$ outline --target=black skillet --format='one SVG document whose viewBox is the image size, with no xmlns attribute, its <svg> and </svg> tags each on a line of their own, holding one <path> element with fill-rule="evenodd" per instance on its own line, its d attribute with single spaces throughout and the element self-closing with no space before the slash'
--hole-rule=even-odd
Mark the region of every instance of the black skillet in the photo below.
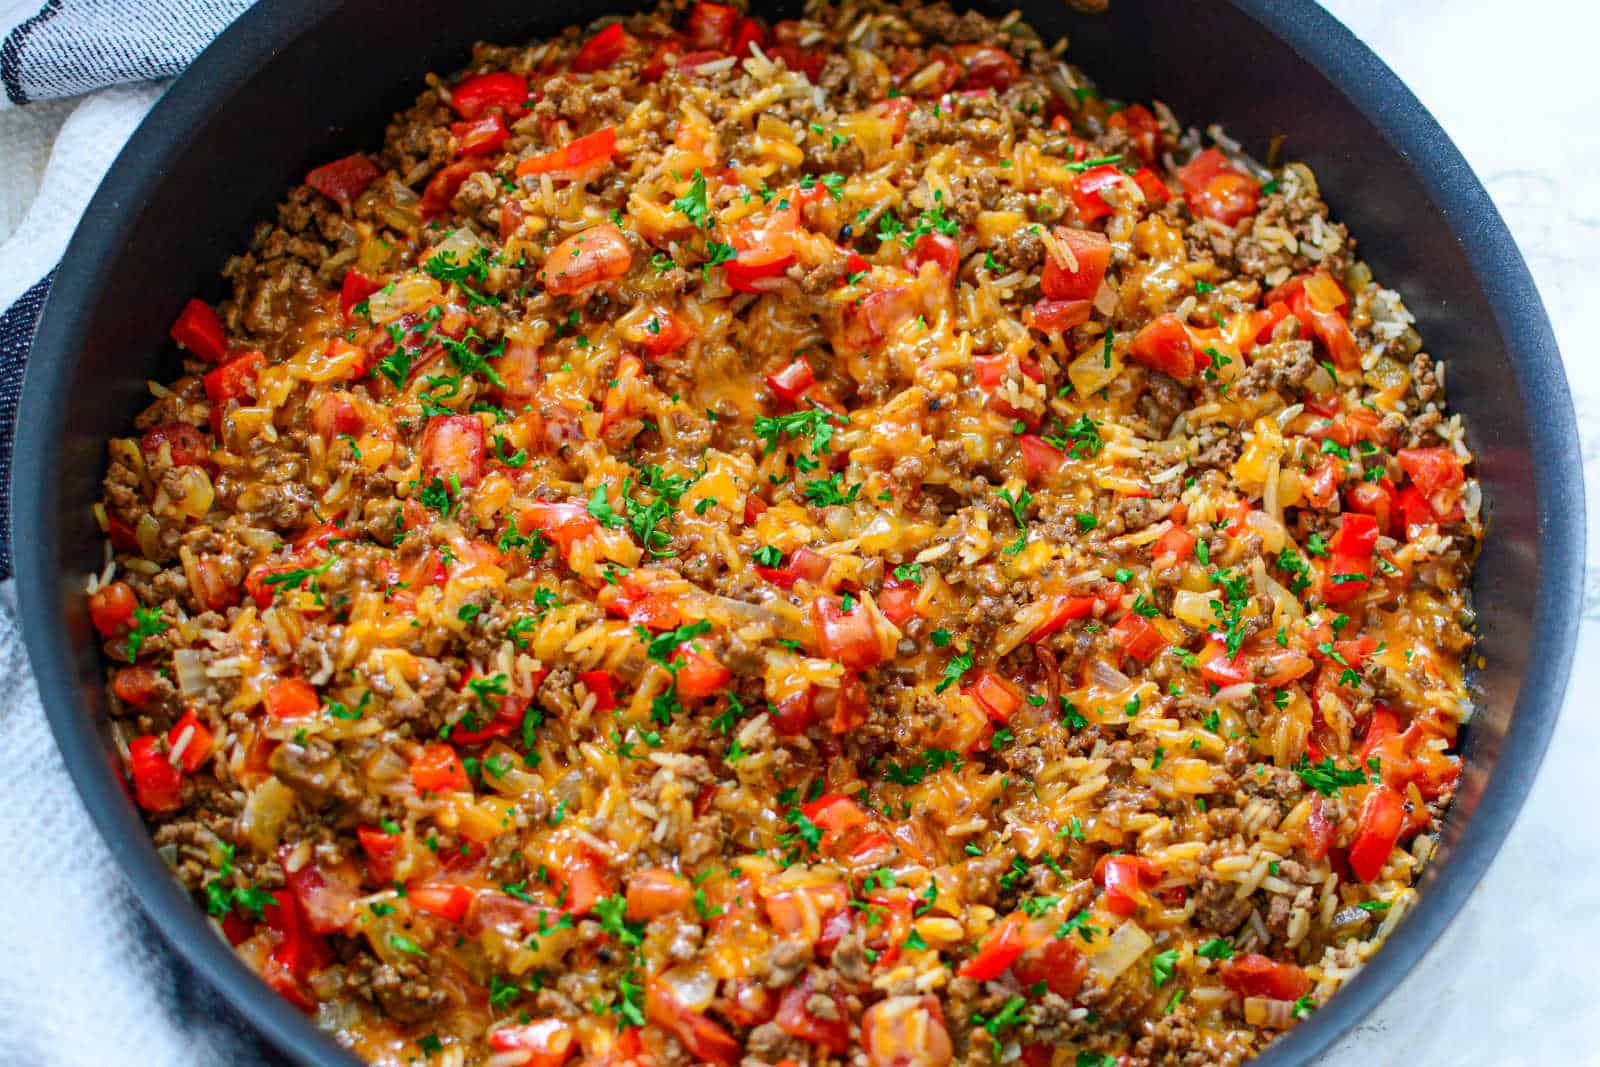
<svg viewBox="0 0 1600 1067">
<path fill-rule="evenodd" d="M 1275 134 L 1287 135 L 1283 156 L 1311 163 L 1337 216 L 1350 226 L 1378 277 L 1404 294 L 1432 354 L 1449 361 L 1450 404 L 1466 417 L 1492 523 L 1474 587 L 1486 665 L 1476 676 L 1482 702 L 1465 739 L 1466 768 L 1437 859 L 1423 879 L 1421 901 L 1355 981 L 1257 1061 L 1264 1066 L 1308 1062 L 1395 988 L 1456 913 L 1495 855 L 1534 776 L 1560 707 L 1577 633 L 1584 539 L 1582 486 L 1573 411 L 1552 331 L 1525 265 L 1497 211 L 1455 147 L 1411 93 L 1370 51 L 1310 0 L 1113 0 L 1108 16 L 1077 15 L 1059 0 L 1018 4 L 1046 39 L 1070 33 L 1072 57 L 1116 97 L 1165 99 L 1187 123 L 1220 122 L 1259 157 Z M 102 544 L 91 517 L 110 435 L 125 432 L 144 403 L 146 379 L 170 380 L 179 370 L 165 331 L 189 295 L 222 296 L 218 267 L 310 166 L 381 141 L 386 119 L 411 101 L 425 72 L 459 68 L 477 39 L 516 43 L 618 10 L 616 3 L 474 4 L 450 0 L 268 0 L 241 17 L 174 85 L 129 142 L 93 200 L 56 277 L 26 375 L 13 480 L 13 538 L 27 646 L 54 732 L 83 799 L 156 925 L 185 958 L 293 1061 L 308 1064 L 354 1063 L 302 1015 L 265 988 L 212 931 L 157 856 L 124 787 L 106 738 L 102 671 L 82 595 L 84 576 L 101 568 Z M 791 5 L 756 5 L 765 14 L 794 14 Z"/>
</svg>

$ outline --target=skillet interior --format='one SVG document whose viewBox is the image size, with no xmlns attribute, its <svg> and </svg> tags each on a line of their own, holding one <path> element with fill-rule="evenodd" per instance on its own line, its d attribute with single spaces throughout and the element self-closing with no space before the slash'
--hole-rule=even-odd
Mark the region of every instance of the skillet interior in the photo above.
<svg viewBox="0 0 1600 1067">
<path fill-rule="evenodd" d="M 1114 0 L 1109 16 L 1078 16 L 1057 0 L 1017 4 L 1046 38 L 1071 34 L 1071 56 L 1115 96 L 1162 98 L 1188 122 L 1218 121 L 1260 157 L 1275 133 L 1288 134 L 1283 154 L 1312 164 L 1336 216 L 1348 224 L 1378 277 L 1404 294 L 1430 351 L 1450 363 L 1450 404 L 1466 418 L 1492 520 L 1474 586 L 1487 664 L 1478 677 L 1482 705 L 1465 741 L 1466 767 L 1437 861 L 1422 880 L 1422 900 L 1379 956 L 1325 1008 L 1255 1062 L 1266 1065 L 1304 1062 L 1351 1026 L 1408 971 L 1453 916 L 1494 855 L 1532 779 L 1560 705 L 1576 633 L 1583 541 L 1581 484 L 1571 403 L 1550 328 L 1530 278 L 1499 216 L 1453 145 L 1386 67 L 1310 0 L 1233 0 L 1197 6 L 1184 0 Z M 503 4 L 491 9 L 433 0 L 407 4 L 402 18 L 386 0 L 278 0 L 245 14 L 178 82 L 131 141 L 94 200 L 56 279 L 27 377 L 13 481 L 15 551 L 28 647 L 56 736 L 87 805 L 163 933 L 271 1039 L 300 1063 L 353 1063 L 292 1008 L 265 990 L 220 941 L 159 861 L 117 773 L 104 733 L 103 672 L 81 594 L 83 576 L 100 568 L 102 548 L 89 515 L 105 465 L 104 443 L 144 405 L 146 379 L 170 380 L 179 370 L 165 331 L 188 295 L 221 296 L 218 267 L 309 166 L 380 141 L 386 119 L 413 99 L 423 73 L 462 66 L 473 40 L 521 41 L 618 9 L 614 3 Z M 756 3 L 757 11 L 780 18 L 798 5 Z"/>
</svg>

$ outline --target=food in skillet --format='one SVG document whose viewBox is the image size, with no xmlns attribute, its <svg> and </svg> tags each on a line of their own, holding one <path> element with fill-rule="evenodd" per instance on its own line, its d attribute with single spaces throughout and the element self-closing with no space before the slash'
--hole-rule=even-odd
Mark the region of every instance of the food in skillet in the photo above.
<svg viewBox="0 0 1600 1067">
<path fill-rule="evenodd" d="M 1480 498 L 1457 419 L 1398 295 L 1377 285 L 1299 163 L 1261 169 L 1218 132 L 1184 132 L 1165 107 L 1109 103 L 1022 24 L 930 7 L 850 6 L 771 26 L 712 2 L 609 22 L 528 47 L 480 47 L 467 73 L 431 86 L 390 128 L 383 150 L 318 165 L 225 271 L 234 289 L 219 306 L 191 301 L 172 331 L 188 362 L 112 450 L 101 513 L 113 560 L 90 589 L 132 789 L 172 867 L 263 980 L 372 1062 L 444 1064 L 1118 1064 L 1239 1063 L 1336 992 L 1405 912 L 1456 781 Z"/>
</svg>

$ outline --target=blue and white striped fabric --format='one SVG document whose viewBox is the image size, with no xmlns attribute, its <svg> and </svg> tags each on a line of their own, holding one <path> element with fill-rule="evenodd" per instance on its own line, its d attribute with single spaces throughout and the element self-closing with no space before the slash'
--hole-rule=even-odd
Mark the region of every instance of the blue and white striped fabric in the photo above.
<svg viewBox="0 0 1600 1067">
<path fill-rule="evenodd" d="M 0 857 L 0 1040 L 0 1062 L 43 1067 L 242 1065 L 280 1064 L 219 997 L 167 951 L 142 913 L 72 788 L 48 730 L 17 630 L 10 582 L 0 583 L 0 751 Z M 164 87 L 157 81 L 175 75 L 249 3 L 239 0 L 0 0 L 0 401 L 0 529 L 9 534 L 8 486 L 14 422 L 30 341 L 56 265 L 102 174 Z M 0 535 L 0 578 L 10 573 L 10 545 Z"/>
</svg>

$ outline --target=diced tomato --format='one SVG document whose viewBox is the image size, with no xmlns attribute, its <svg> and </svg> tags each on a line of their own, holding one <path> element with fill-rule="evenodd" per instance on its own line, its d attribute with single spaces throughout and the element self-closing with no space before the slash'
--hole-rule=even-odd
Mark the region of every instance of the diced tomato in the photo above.
<svg viewBox="0 0 1600 1067">
<path fill-rule="evenodd" d="M 964 962 L 957 972 L 960 977 L 981 981 L 991 981 L 1003 974 L 1023 952 L 1024 946 L 1023 933 L 1026 922 L 1025 917 L 1019 913 L 1012 913 L 986 935 L 980 945 L 976 954 Z"/>
<path fill-rule="evenodd" d="M 128 745 L 128 759 L 137 803 L 148 812 L 176 812 L 182 805 L 182 780 L 180 772 L 171 763 L 161 746 L 161 740 L 152 734 L 134 738 Z"/>
<path fill-rule="evenodd" d="M 1022 704 L 1023 696 L 1014 683 L 987 669 L 981 669 L 975 674 L 972 682 L 961 690 L 963 694 L 973 699 L 989 718 L 1000 724 L 1005 724 Z"/>
<path fill-rule="evenodd" d="M 1350 485 L 1344 492 L 1345 511 L 1370 515 L 1376 520 L 1380 533 L 1391 534 L 1395 532 L 1394 521 L 1398 494 L 1392 482 L 1386 477 L 1376 482 L 1362 481 Z"/>
<path fill-rule="evenodd" d="M 1323 859 L 1329 854 L 1336 840 L 1337 826 L 1328 816 L 1321 797 L 1316 797 L 1313 802 L 1304 830 L 1303 845 L 1309 857 L 1315 860 Z"/>
<path fill-rule="evenodd" d="M 226 358 L 229 349 L 223 326 L 215 312 L 207 303 L 192 297 L 188 302 L 171 328 L 170 335 L 175 342 L 206 362 L 219 363 Z"/>
<path fill-rule="evenodd" d="M 795 233 L 799 223 L 798 206 L 793 204 L 772 212 L 764 218 L 746 219 L 737 226 L 729 240 L 736 253 L 734 258 L 722 264 L 725 279 L 730 288 L 742 292 L 760 292 L 772 286 L 796 260 Z"/>
<path fill-rule="evenodd" d="M 802 73 L 813 83 L 818 79 L 827 56 L 819 50 L 807 50 L 798 45 L 790 44 L 776 44 L 769 51 L 769 57 L 781 61 L 789 70 Z"/>
<path fill-rule="evenodd" d="M 655 309 L 645 325 L 645 336 L 641 346 L 647 355 L 657 359 L 677 351 L 694 338 L 695 332 L 692 326 L 681 317 L 666 309 Z"/>
<path fill-rule="evenodd" d="M 407 886 L 407 899 L 417 909 L 440 917 L 452 922 L 460 922 L 465 915 L 475 896 L 474 891 L 465 885 L 448 883 L 413 883 Z"/>
<path fill-rule="evenodd" d="M 1098 597 L 1092 596 L 1055 595 L 1052 599 L 1053 604 L 1049 615 L 1030 634 L 1027 640 L 1031 643 L 1037 643 L 1064 628 L 1069 621 L 1090 617 Z"/>
<path fill-rule="evenodd" d="M 608 711 L 614 709 L 617 705 L 613 678 L 610 673 L 604 670 L 578 672 L 578 678 L 596 699 L 596 711 Z"/>
<path fill-rule="evenodd" d="M 635 872 L 628 876 L 626 887 L 626 904 L 628 917 L 637 921 L 645 921 L 684 910 L 690 905 L 692 898 L 692 887 L 687 879 L 665 868 L 649 868 Z"/>
<path fill-rule="evenodd" d="M 1360 367 L 1360 352 L 1343 314 L 1337 310 L 1320 311 L 1313 307 L 1307 291 L 1302 289 L 1289 296 L 1288 309 L 1300 321 L 1307 331 L 1319 341 L 1328 352 L 1337 368 L 1345 370 L 1354 370 Z"/>
<path fill-rule="evenodd" d="M 487 450 L 483 423 L 477 414 L 460 415 L 434 415 L 428 419 L 420 447 L 423 483 L 430 484 L 436 477 L 454 492 L 457 486 L 465 487 L 479 484 L 485 472 Z"/>
<path fill-rule="evenodd" d="M 801 806 L 802 814 L 823 830 L 821 847 L 826 850 L 840 841 L 848 832 L 869 822 L 869 816 L 854 800 L 839 794 L 827 793 Z"/>
<path fill-rule="evenodd" d="M 729 54 L 741 58 L 751 54 L 751 45 L 765 48 L 766 34 L 762 25 L 756 19 L 745 17 L 740 20 L 728 50 Z"/>
<path fill-rule="evenodd" d="M 1066 453 L 1035 434 L 1023 434 L 1019 440 L 1020 452 L 1027 477 L 1031 481 L 1038 481 L 1059 472 L 1066 462 Z"/>
<path fill-rule="evenodd" d="M 1395 846 L 1405 825 L 1404 803 L 1401 794 L 1386 784 L 1373 787 L 1363 804 L 1355 836 L 1350 848 L 1348 857 L 1352 873 L 1362 882 L 1372 882 L 1378 878 Z"/>
<path fill-rule="evenodd" d="M 211 419 L 213 431 L 220 434 L 222 415 L 229 401 L 235 400 L 253 393 L 255 380 L 266 361 L 264 354 L 258 351 L 246 351 L 232 357 L 205 374 L 201 380 L 211 404 Z"/>
<path fill-rule="evenodd" d="M 1181 525 L 1174 524 L 1155 542 L 1152 551 L 1152 559 L 1160 559 L 1170 556 L 1177 562 L 1184 562 L 1192 556 L 1196 542 L 1196 537 Z"/>
<path fill-rule="evenodd" d="M 1055 937 L 1053 930 L 1040 937 L 1024 937 L 1026 947 L 1011 965 L 1012 974 L 1025 989 L 1042 983 L 1051 992 L 1070 1000 L 1080 992 L 1088 971 L 1087 961 L 1073 939 Z"/>
<path fill-rule="evenodd" d="M 729 5 L 702 0 L 691 8 L 685 26 L 685 32 L 690 42 L 695 48 L 725 50 L 729 47 L 740 18 L 738 10 Z"/>
<path fill-rule="evenodd" d="M 1110 241 L 1103 235 L 1092 231 L 1058 226 L 1053 234 L 1070 252 L 1074 261 L 1071 265 L 1060 262 L 1052 255 L 1046 256 L 1040 285 L 1046 297 L 1057 300 L 1093 300 L 1101 287 L 1110 259 Z"/>
<path fill-rule="evenodd" d="M 795 403 L 816 382 L 810 363 L 802 356 L 798 356 L 777 373 L 765 376 L 765 381 L 769 389 L 778 398 L 790 404 Z"/>
<path fill-rule="evenodd" d="M 383 283 L 369 278 L 355 270 L 348 270 L 342 280 L 340 292 L 340 306 L 342 317 L 348 322 L 353 307 L 364 301 L 383 287 Z"/>
<path fill-rule="evenodd" d="M 907 259 L 907 267 L 915 273 L 920 273 L 923 264 L 932 263 L 945 277 L 954 279 L 960 267 L 960 248 L 953 239 L 942 234 L 930 233 L 918 236 Z"/>
<path fill-rule="evenodd" d="M 155 701 L 163 677 L 155 668 L 144 666 L 133 666 L 118 669 L 113 676 L 111 684 L 112 691 L 117 698 L 132 707 L 145 708 Z"/>
<path fill-rule="evenodd" d="M 647 1019 L 675 1035 L 697 1062 L 732 1067 L 742 1056 L 742 1045 L 727 1029 L 703 1014 L 689 1009 L 678 1000 L 671 986 L 661 979 L 650 979 L 646 987 L 645 1010 Z M 719 6 L 702 3 L 695 8 Z"/>
<path fill-rule="evenodd" d="M 1452 448 L 1442 447 L 1400 449 L 1396 454 L 1398 461 L 1419 493 L 1429 502 L 1434 518 L 1443 521 L 1459 517 L 1461 512 L 1454 492 L 1465 483 L 1464 463 Z"/>
<path fill-rule="evenodd" d="M 329 965 L 333 959 L 333 952 L 324 939 L 312 930 L 297 896 L 289 888 L 272 892 L 272 902 L 264 907 L 263 914 L 266 926 L 279 936 L 279 944 L 272 957 L 295 979 L 302 981 L 314 971 Z"/>
<path fill-rule="evenodd" d="M 404 839 L 397 833 L 388 833 L 377 827 L 363 825 L 357 827 L 358 842 L 365 855 L 367 868 L 373 882 L 383 886 L 394 882 L 396 864 Z"/>
<path fill-rule="evenodd" d="M 1329 543 L 1330 556 L 1324 565 L 1324 575 L 1320 590 L 1324 600 L 1330 604 L 1343 604 L 1358 597 L 1370 587 L 1372 558 L 1376 540 L 1379 534 L 1376 519 L 1370 515 L 1348 512 L 1341 516 L 1341 526 Z"/>
<path fill-rule="evenodd" d="M 205 465 L 210 457 L 205 435 L 199 429 L 184 423 L 165 423 L 152 428 L 145 433 L 141 441 L 141 450 L 147 458 L 147 462 L 152 462 L 161 455 L 162 446 L 166 446 L 171 464 L 175 466 Z"/>
<path fill-rule="evenodd" d="M 450 90 L 450 104 L 464 120 L 476 120 L 492 110 L 500 110 L 509 115 L 517 114 L 528 99 L 528 86 L 525 77 L 509 72 L 495 72 L 466 78 Z"/>
<path fill-rule="evenodd" d="M 1256 952 L 1236 958 L 1222 961 L 1218 967 L 1223 984 L 1242 997 L 1259 997 L 1269 999 L 1292 1001 L 1306 994 L 1311 989 L 1311 982 L 1299 965 L 1275 961 Z"/>
<path fill-rule="evenodd" d="M 333 392 L 321 396 L 312 412 L 312 427 L 324 441 L 331 444 L 338 436 L 353 435 L 363 430 L 363 419 L 347 393 Z"/>
<path fill-rule="evenodd" d="M 1160 881 L 1161 870 L 1149 860 L 1129 854 L 1100 856 L 1093 870 L 1093 880 L 1104 889 L 1104 903 L 1108 910 L 1125 918 L 1132 916 L 1146 898 L 1145 890 Z"/>
<path fill-rule="evenodd" d="M 1230 226 L 1255 213 L 1260 194 L 1260 184 L 1252 177 L 1237 168 L 1219 149 L 1211 148 L 1202 152 L 1178 170 L 1178 178 L 1188 198 L 1191 211 L 1197 216 L 1216 220 Z"/>
<path fill-rule="evenodd" d="M 1045 298 L 1038 301 L 1026 310 L 1026 316 L 1029 326 L 1048 334 L 1059 334 L 1089 321 L 1093 306 L 1091 300 L 1058 300 Z"/>
<path fill-rule="evenodd" d="M 836 941 L 834 934 L 848 932 L 849 924 L 835 921 L 842 914 L 848 919 L 848 905 L 851 895 L 848 886 L 840 881 L 820 884 L 806 884 L 766 893 L 764 901 L 767 916 L 777 934 L 785 940 L 801 940 L 816 947 L 820 953 L 831 953 Z"/>
<path fill-rule="evenodd" d="M 1242 653 L 1229 658 L 1223 643 L 1213 635 L 1207 642 L 1207 657 L 1201 664 L 1201 674 L 1206 681 L 1222 688 L 1252 682 L 1253 678 L 1250 667 Z"/>
<path fill-rule="evenodd" d="M 612 891 L 612 884 L 604 861 L 586 849 L 561 865 L 556 877 L 562 893 L 563 910 L 573 915 L 583 915 L 592 912 L 597 901 L 610 895 Z"/>
<path fill-rule="evenodd" d="M 536 530 L 544 534 L 557 548 L 563 556 L 568 555 L 575 542 L 591 535 L 599 529 L 598 521 L 588 513 L 583 504 L 572 502 L 549 502 L 535 500 L 522 506 L 518 516 L 519 531 L 526 535 Z"/>
<path fill-rule="evenodd" d="M 324 196 L 347 205 L 366 190 L 382 173 L 381 169 L 365 154 L 354 154 L 315 168 L 306 175 L 305 183 Z"/>
<path fill-rule="evenodd" d="M 791 694 L 777 703 L 770 712 L 774 728 L 781 736 L 796 736 L 802 734 L 817 722 L 817 714 L 812 689 L 808 688 L 803 691 Z"/>
<path fill-rule="evenodd" d="M 195 711 L 189 708 L 167 733 L 168 750 L 177 751 L 179 743 L 183 742 L 183 748 L 178 760 L 183 769 L 192 773 L 201 766 L 210 753 L 213 737 L 211 730 L 200 722 Z M 119 676 L 127 671 L 119 671 Z"/>
<path fill-rule="evenodd" d="M 725 58 L 725 53 L 719 50 L 709 50 L 695 51 L 684 54 L 678 59 L 677 66 L 679 70 L 691 70 Z"/>
<path fill-rule="evenodd" d="M 1397 505 L 1409 539 L 1413 528 L 1434 525 L 1437 521 L 1432 507 L 1427 498 L 1413 485 L 1407 484 L 1398 491 Z"/>
<path fill-rule="evenodd" d="M 1205 365 L 1199 359 L 1192 339 L 1187 328 L 1175 314 L 1168 313 L 1158 317 L 1140 329 L 1128 346 L 1128 354 L 1137 362 L 1181 380 L 1192 376 Z"/>
<path fill-rule="evenodd" d="M 353 872 L 345 868 L 323 868 L 310 859 L 293 869 L 290 861 L 294 850 L 294 846 L 286 845 L 279 849 L 278 857 L 287 884 L 298 906 L 300 916 L 310 930 L 318 934 L 329 934 L 343 930 L 354 916 L 359 887 L 355 884 Z"/>
<path fill-rule="evenodd" d="M 275 719 L 287 719 L 304 717 L 317 712 L 321 702 L 314 687 L 301 678 L 287 678 L 274 683 L 265 693 L 264 702 L 267 713 Z"/>
<path fill-rule="evenodd" d="M 1336 500 L 1341 477 L 1339 463 L 1332 455 L 1325 456 L 1308 478 L 1303 476 L 1302 485 L 1307 502 L 1311 507 L 1321 510 L 1329 508 Z"/>
<path fill-rule="evenodd" d="M 431 743 L 424 746 L 410 766 L 410 778 L 414 787 L 420 792 L 440 793 L 470 790 L 470 782 L 457 752 L 451 745 L 443 743 Z"/>
<path fill-rule="evenodd" d="M 730 671 L 709 652 L 686 646 L 677 652 L 673 660 L 677 667 L 676 677 L 678 694 L 687 699 L 700 699 L 714 695 L 726 687 L 732 676 Z"/>
<path fill-rule="evenodd" d="M 550 1017 L 523 1024 L 498 1027 L 487 1035 L 490 1048 L 501 1055 L 495 1056 L 495 1062 L 522 1067 L 561 1067 L 578 1047 L 572 1026 L 561 1018 Z M 520 1054 L 519 1058 L 508 1058 L 509 1054 Z"/>
<path fill-rule="evenodd" d="M 480 171 L 491 169 L 492 161 L 483 157 L 469 157 L 447 165 L 436 172 L 425 186 L 420 203 L 420 210 L 424 220 L 430 220 L 449 211 L 451 203 L 468 177 Z"/>
<path fill-rule="evenodd" d="M 839 599 L 829 596 L 821 596 L 813 600 L 811 614 L 819 655 L 838 662 L 852 670 L 866 670 L 883 661 L 886 654 L 872 616 L 864 606 L 858 603 L 848 613 L 842 610 Z"/>
<path fill-rule="evenodd" d="M 597 172 L 616 157 L 616 130 L 614 126 L 608 126 L 581 137 L 549 152 L 520 161 L 516 168 L 516 175 L 549 174 L 557 178 L 573 180 Z"/>
<path fill-rule="evenodd" d="M 1115 211 L 1112 205 L 1102 194 L 1105 190 L 1118 186 L 1126 177 L 1118 167 L 1112 164 L 1104 164 L 1088 168 L 1077 176 L 1069 191 L 1078 211 L 1080 222 L 1088 223 L 1110 215 Z"/>
<path fill-rule="evenodd" d="M 916 604 L 920 593 L 919 587 L 913 582 L 896 580 L 892 580 L 877 594 L 877 605 L 889 621 L 897 626 L 902 626 L 917 614 Z"/>
<path fill-rule="evenodd" d="M 1159 630 L 1146 618 L 1129 610 L 1112 629 L 1111 634 L 1124 654 L 1142 662 L 1149 662 L 1166 647 L 1168 643 Z"/>
<path fill-rule="evenodd" d="M 452 123 L 450 128 L 457 145 L 457 154 L 464 156 L 488 155 L 499 151 L 509 139 L 509 131 L 500 113 L 490 113 L 475 120 Z"/>
<path fill-rule="evenodd" d="M 858 349 L 869 349 L 881 343 L 903 324 L 916 316 L 920 301 L 915 291 L 908 287 L 892 287 L 871 292 L 846 306 L 845 314 L 844 337 L 849 345 Z"/>
<path fill-rule="evenodd" d="M 1155 115 L 1144 104 L 1133 104 L 1114 113 L 1106 120 L 1109 128 L 1122 130 L 1133 144 L 1141 157 L 1147 164 L 1154 163 L 1159 153 L 1161 127 Z"/>
<path fill-rule="evenodd" d="M 813 993 L 813 981 L 809 973 L 800 983 L 787 989 L 782 996 L 775 1022 L 779 1027 L 792 1036 L 822 1047 L 840 1056 L 849 1051 L 850 1031 L 849 1015 L 840 1002 L 840 994 L 836 991 L 831 994 L 837 1005 L 832 1018 L 823 1018 L 812 1013 L 806 1006 Z"/>
<path fill-rule="evenodd" d="M 601 29 L 582 46 L 572 62 L 572 69 L 578 73 L 591 73 L 610 68 L 634 45 L 634 39 L 623 27 L 620 22 L 614 22 Z"/>
<path fill-rule="evenodd" d="M 89 607 L 91 622 L 104 637 L 116 637 L 121 635 L 134 615 L 138 601 L 130 586 L 119 581 L 104 585 L 89 598 Z"/>
<path fill-rule="evenodd" d="M 547 292 L 554 296 L 577 294 L 597 284 L 619 278 L 626 274 L 632 262 L 632 253 L 627 241 L 613 223 L 607 222 L 592 226 L 562 241 L 547 255 L 541 275 Z"/>
<path fill-rule="evenodd" d="M 1156 206 L 1164 205 L 1170 197 L 1170 191 L 1162 178 L 1149 168 L 1139 168 L 1132 176 L 1132 180 L 1139 188 L 1147 201 Z"/>
</svg>

